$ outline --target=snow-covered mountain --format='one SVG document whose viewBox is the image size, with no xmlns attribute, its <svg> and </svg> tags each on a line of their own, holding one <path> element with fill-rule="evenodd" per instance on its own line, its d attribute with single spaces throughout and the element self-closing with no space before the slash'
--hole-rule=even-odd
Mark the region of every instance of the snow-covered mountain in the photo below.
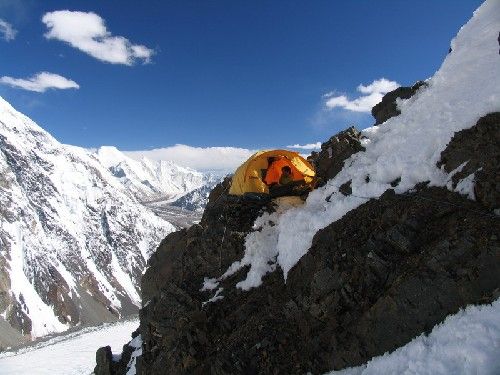
<svg viewBox="0 0 500 375">
<path fill-rule="evenodd" d="M 141 201 L 149 201 L 157 199 L 172 201 L 202 186 L 211 181 L 210 175 L 206 175 L 193 169 L 180 166 L 170 161 L 155 161 L 144 157 L 140 160 L 132 159 L 116 148 L 111 146 L 104 146 L 94 151 L 93 156 L 113 174 L 126 188 L 132 192 L 135 197 Z"/>
<path fill-rule="evenodd" d="M 22 339 L 29 339 L 64 330 L 74 325 L 111 320 L 118 316 L 135 311 L 140 302 L 138 290 L 140 277 L 150 253 L 164 236 L 175 229 L 172 225 L 155 215 L 141 204 L 92 153 L 81 148 L 63 145 L 27 117 L 18 112 L 0 97 L 0 346 Z M 202 176 L 192 172 L 193 179 L 177 184 L 178 191 L 196 185 L 195 181 L 202 180 Z M 168 173 L 166 167 L 160 167 L 162 173 Z M 137 176 L 143 180 L 147 179 L 145 174 Z"/>
<path fill-rule="evenodd" d="M 217 174 L 205 174 L 205 183 L 201 186 L 191 191 L 172 202 L 171 205 L 177 207 L 187 210 L 198 212 L 202 212 L 207 204 L 209 194 L 216 184 L 217 185 L 224 178 Z"/>
</svg>

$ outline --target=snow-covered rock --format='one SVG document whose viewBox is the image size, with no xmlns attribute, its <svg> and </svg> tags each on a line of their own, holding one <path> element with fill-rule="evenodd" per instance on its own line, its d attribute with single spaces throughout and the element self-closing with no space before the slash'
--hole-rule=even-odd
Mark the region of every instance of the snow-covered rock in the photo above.
<svg viewBox="0 0 500 375">
<path fill-rule="evenodd" d="M 140 303 L 139 280 L 150 253 L 164 236 L 174 229 L 171 224 L 161 219 L 139 203 L 133 195 L 89 151 L 76 147 L 63 145 L 27 117 L 18 112 L 0 97 L 0 322 L 7 323 L 29 339 L 64 330 L 75 325 L 108 320 L 136 311 Z"/>
</svg>

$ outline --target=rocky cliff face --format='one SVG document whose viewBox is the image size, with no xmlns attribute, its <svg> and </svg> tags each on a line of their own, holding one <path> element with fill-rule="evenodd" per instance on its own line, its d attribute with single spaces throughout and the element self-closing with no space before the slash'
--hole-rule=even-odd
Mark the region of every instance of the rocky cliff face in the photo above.
<svg viewBox="0 0 500 375">
<path fill-rule="evenodd" d="M 473 196 L 476 200 L 492 210 L 499 208 L 500 196 L 500 161 L 498 149 L 500 145 L 500 113 L 496 112 L 483 117 L 478 122 L 473 128 L 463 130 L 457 133 L 441 156 L 441 160 L 437 166 L 443 166 L 448 173 L 455 172 L 450 183 L 450 188 L 456 189 L 459 184 L 463 183 L 464 179 L 474 179 L 474 185 Z"/>
<path fill-rule="evenodd" d="M 386 121 L 390 118 L 398 115 L 401 113 L 398 107 L 398 101 L 411 98 L 422 86 L 426 87 L 426 83 L 423 81 L 417 81 L 413 86 L 409 87 L 400 87 L 388 93 L 383 97 L 382 101 L 373 107 L 371 112 L 376 121 L 375 125 L 379 125 Z"/>
</svg>

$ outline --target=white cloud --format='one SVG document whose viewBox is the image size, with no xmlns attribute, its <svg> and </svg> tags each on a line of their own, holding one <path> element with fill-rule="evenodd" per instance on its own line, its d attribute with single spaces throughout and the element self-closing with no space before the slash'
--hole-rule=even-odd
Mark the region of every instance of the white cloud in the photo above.
<svg viewBox="0 0 500 375">
<path fill-rule="evenodd" d="M 40 92 L 44 92 L 48 89 L 79 89 L 80 86 L 75 82 L 57 74 L 46 72 L 41 72 L 28 79 L 20 79 L 4 76 L 0 78 L 0 83 L 8 85 L 12 87 L 19 88 L 30 91 Z"/>
<path fill-rule="evenodd" d="M 398 82 L 386 80 L 384 77 L 373 82 L 367 86 L 361 84 L 357 87 L 357 91 L 364 95 L 352 100 L 351 100 L 345 95 L 336 96 L 332 93 L 328 93 L 323 96 L 326 100 L 325 104 L 328 109 L 332 109 L 338 107 L 351 111 L 358 112 L 370 112 L 373 106 L 379 103 L 384 95 L 389 92 L 394 90 L 400 86 Z"/>
<path fill-rule="evenodd" d="M 297 149 L 311 150 L 318 149 L 322 148 L 321 147 L 321 142 L 315 142 L 317 143 L 312 143 L 303 145 L 297 144 L 285 146 L 288 148 Z"/>
<path fill-rule="evenodd" d="M 143 45 L 138 45 L 132 44 L 127 38 L 120 36 L 114 36 L 107 30 L 104 19 L 92 12 L 84 12 L 76 11 L 63 10 L 46 13 L 42 18 L 42 21 L 50 31 L 44 34 L 47 39 L 56 39 L 67 43 L 99 60 L 110 63 L 115 64 L 133 65 L 136 61 L 141 60 L 145 63 L 150 62 L 152 56 L 155 52 Z"/>
<path fill-rule="evenodd" d="M 14 39 L 18 31 L 14 29 L 11 24 L 2 19 L 0 19 L 0 33 L 5 41 L 10 41 Z"/>
<path fill-rule="evenodd" d="M 194 147 L 186 145 L 178 144 L 169 147 L 144 151 L 128 151 L 123 153 L 137 160 L 139 160 L 144 157 L 155 160 L 169 160 L 179 165 L 199 170 L 224 170 L 233 171 L 256 151 L 242 148 L 228 147 Z"/>
</svg>

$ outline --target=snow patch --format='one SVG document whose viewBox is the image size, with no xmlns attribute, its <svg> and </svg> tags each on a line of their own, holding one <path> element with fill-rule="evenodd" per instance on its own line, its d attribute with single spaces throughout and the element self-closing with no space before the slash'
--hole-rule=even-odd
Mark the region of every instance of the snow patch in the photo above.
<svg viewBox="0 0 500 375">
<path fill-rule="evenodd" d="M 203 302 L 202 303 L 202 307 L 209 303 L 211 303 L 215 302 L 224 298 L 221 294 L 223 290 L 223 288 L 221 287 L 219 287 L 214 296 L 208 300 Z"/>
<path fill-rule="evenodd" d="M 454 190 L 460 194 L 465 195 L 471 200 L 475 200 L 474 185 L 475 187 L 475 174 L 477 171 L 459 181 L 459 182 Z"/>
<path fill-rule="evenodd" d="M 132 353 L 128 364 L 127 365 L 127 370 L 128 368 L 126 375 L 136 375 L 136 365 L 137 357 L 141 356 L 142 354 L 142 340 L 141 335 L 139 335 L 129 342 L 131 343 L 127 344 L 135 349 Z"/>
<path fill-rule="evenodd" d="M 204 280 L 204 282 L 202 288 L 199 290 L 202 291 L 212 290 L 216 288 L 217 288 L 219 283 L 217 279 L 215 278 L 209 278 L 205 277 Z"/>
<path fill-rule="evenodd" d="M 394 351 L 372 359 L 365 365 L 340 371 L 334 371 L 324 375 L 384 375 L 399 374 L 460 375 L 475 374 L 492 375 L 500 373 L 500 358 L 498 354 L 500 350 L 500 300 L 496 300 L 492 305 L 470 306 L 456 314 L 448 317 L 444 322 L 436 326 L 428 336 L 424 335 L 419 336 L 406 345 Z"/>
</svg>

